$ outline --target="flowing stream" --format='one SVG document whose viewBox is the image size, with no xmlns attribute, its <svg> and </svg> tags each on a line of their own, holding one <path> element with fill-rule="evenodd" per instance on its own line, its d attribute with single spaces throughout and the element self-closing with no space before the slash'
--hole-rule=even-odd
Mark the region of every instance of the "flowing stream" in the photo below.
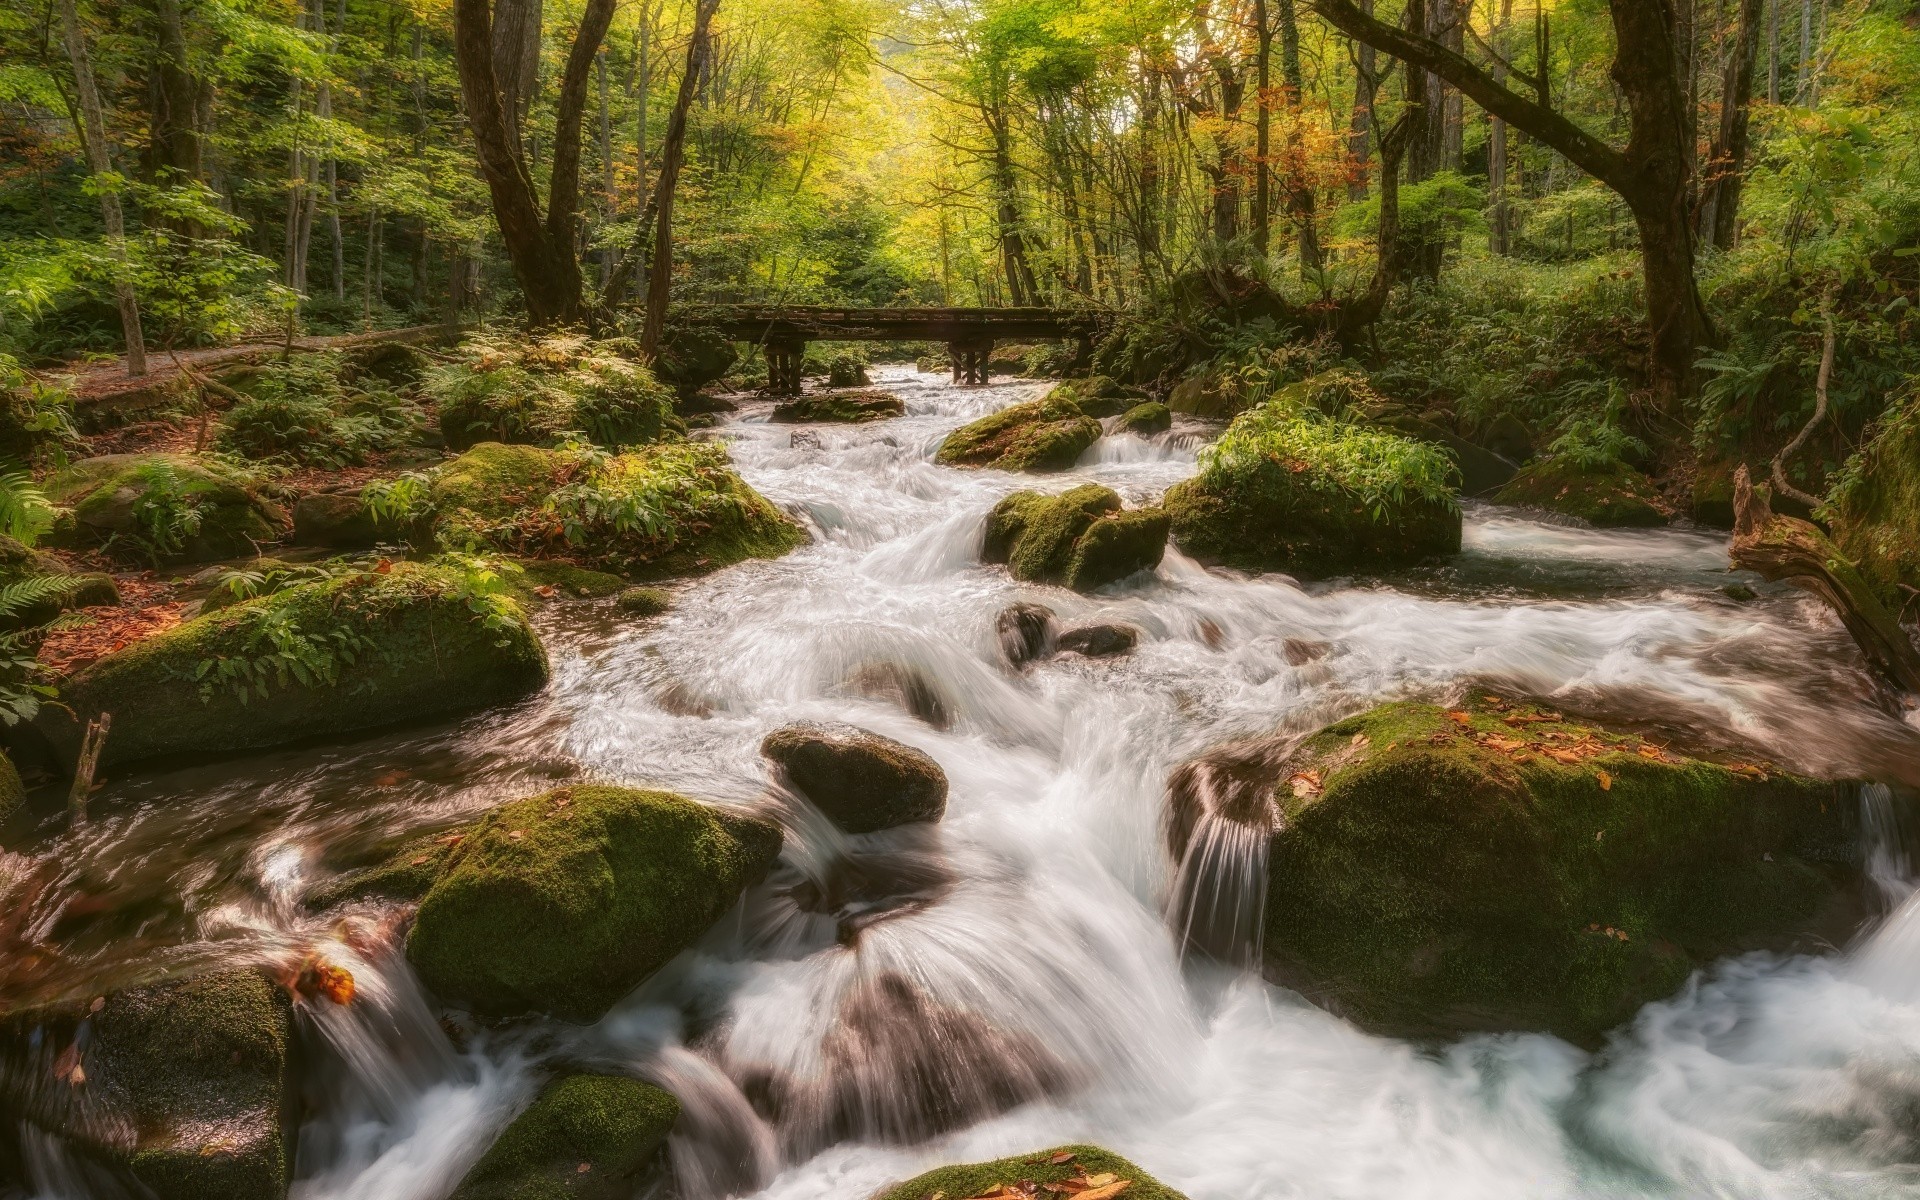
<svg viewBox="0 0 1920 1200">
<path fill-rule="evenodd" d="M 686 1110 L 669 1148 L 684 1195 L 859 1199 L 921 1169 L 1084 1139 L 1120 1152 L 1197 1200 L 1288 1197 L 1887 1196 L 1920 1194 L 1920 911 L 1896 834 L 1895 793 L 1920 787 L 1920 729 L 1882 710 L 1838 624 L 1804 595 L 1744 578 L 1758 599 L 1729 599 L 1724 538 L 1690 531 L 1598 532 L 1470 506 L 1464 554 L 1448 565 L 1384 580 L 1307 585 L 1205 571 L 1171 549 L 1159 571 L 1088 597 L 1020 584 L 977 562 L 983 515 L 1010 490 L 1101 481 L 1138 505 L 1192 472 L 1208 429 L 1104 439 L 1070 475 L 1027 477 L 935 467 L 933 448 L 956 425 L 1038 392 L 1040 384 L 965 388 L 891 367 L 881 374 L 908 414 L 876 425 L 795 429 L 750 408 L 720 430 L 745 478 L 813 528 L 812 546 L 683 585 L 669 616 L 643 621 L 582 603 L 543 614 L 555 680 L 536 701 L 462 722 L 112 781 L 90 819 L 0 860 L 6 998 L 82 994 L 200 959 L 284 962 L 315 945 L 360 981 L 353 1005 L 301 1004 L 310 1067 L 294 1194 L 300 1200 L 438 1200 L 559 1061 L 633 1073 L 673 1090 Z M 1392 697 L 1445 698 L 1471 686 L 1507 686 L 1712 745 L 1745 746 L 1799 769 L 1880 781 L 1861 797 L 1891 918 L 1859 945 L 1817 959 L 1752 956 L 1720 964 L 1590 1054 L 1546 1036 L 1481 1036 L 1432 1047 L 1372 1036 L 1216 959 L 1182 958 L 1180 933 L 1200 919 L 1255 937 L 1263 846 L 1196 838 L 1211 892 L 1198 898 L 1166 852 L 1161 825 L 1169 770 L 1209 745 L 1239 736 L 1308 729 Z M 304 912 L 300 895 L 335 871 L 504 799 L 584 778 L 667 787 L 719 803 L 771 807 L 790 828 L 782 865 L 707 937 L 592 1028 L 540 1025 L 490 1032 L 444 1028 L 405 966 L 392 917 L 370 907 L 339 923 Z M 772 794 L 756 745 L 773 727 L 804 718 L 849 721 L 925 749 L 948 773 L 952 798 L 940 826 L 846 838 L 796 796 Z M 1122 620 L 1141 629 L 1139 649 L 1120 659 L 1062 656 L 1014 673 L 1000 661 L 994 616 L 1018 599 L 1047 603 L 1063 622 Z M 30 1195 L 70 1200 L 104 1194 L 54 1141 L 29 1144 Z"/>
</svg>

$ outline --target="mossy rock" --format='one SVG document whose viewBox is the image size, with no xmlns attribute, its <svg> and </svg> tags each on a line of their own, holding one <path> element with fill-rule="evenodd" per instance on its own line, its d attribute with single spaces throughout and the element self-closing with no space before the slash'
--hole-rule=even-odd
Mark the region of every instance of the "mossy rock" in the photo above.
<svg viewBox="0 0 1920 1200">
<path fill-rule="evenodd" d="M 989 467 L 1012 471 L 1059 471 L 1071 468 L 1102 433 L 1100 424 L 1058 388 L 1041 400 L 1017 404 L 963 426 L 946 437 L 936 455 L 936 461 L 946 466 Z"/>
<path fill-rule="evenodd" d="M 6 587 L 40 576 L 57 576 L 67 581 L 66 590 L 0 618 L 0 632 L 38 627 L 55 619 L 61 612 L 76 608 L 117 605 L 121 600 L 113 578 L 102 573 L 77 573 L 54 554 L 29 548 L 11 537 L 0 535 L 0 587 Z"/>
<path fill-rule="evenodd" d="M 621 593 L 627 586 L 626 580 L 619 576 L 588 568 L 566 561 L 547 559 L 527 559 L 518 561 L 520 572 L 518 591 L 526 593 L 523 598 L 530 600 L 565 598 L 580 599 L 600 599 Z"/>
<path fill-rule="evenodd" d="M 1583 469 L 1561 456 L 1553 456 L 1526 467 L 1493 497 L 1494 503 L 1535 508 L 1578 518 L 1596 527 L 1657 527 L 1669 523 L 1660 495 L 1648 476 L 1619 461 L 1602 468 Z"/>
<path fill-rule="evenodd" d="M 681 1110 L 677 1099 L 659 1087 L 627 1077 L 575 1073 L 549 1084 L 526 1110 L 511 1123 L 455 1189 L 450 1200 L 614 1200 L 634 1195 L 637 1178 L 663 1147 Z"/>
<path fill-rule="evenodd" d="M 1172 422 L 1172 411 L 1166 404 L 1150 401 L 1136 405 L 1122 412 L 1115 431 L 1145 436 L 1168 431 Z"/>
<path fill-rule="evenodd" d="M 234 969 L 111 993 L 102 1001 L 15 1014 L 5 1019 L 6 1066 L 49 1076 L 55 1063 L 78 1066 L 79 1081 L 60 1085 L 58 1098 L 44 1089 L 16 1092 L 22 1117 L 59 1135 L 80 1154 L 126 1172 L 155 1200 L 273 1200 L 287 1193 L 297 1114 L 289 1064 L 293 1020 L 288 995 L 255 971 Z"/>
<path fill-rule="evenodd" d="M 1084 378 L 1066 381 L 1056 386 L 1049 394 L 1050 398 L 1073 401 L 1086 415 L 1098 418 L 1120 415 L 1139 405 L 1146 396 L 1139 389 L 1125 386 L 1108 376 L 1095 375 Z"/>
<path fill-rule="evenodd" d="M 962 1200 L 1006 1188 L 1033 1194 L 1055 1192 L 1049 1185 L 1062 1185 L 1107 1174 L 1130 1183 L 1121 1194 L 1129 1200 L 1186 1200 L 1183 1195 L 1157 1180 L 1126 1159 L 1091 1145 L 1069 1145 L 984 1163 L 941 1167 L 881 1191 L 872 1200 Z M 1064 1188 L 1060 1194 L 1067 1195 L 1083 1188 Z"/>
<path fill-rule="evenodd" d="M 366 504 L 358 490 L 340 492 L 316 492 L 301 496 L 293 505 L 291 545 L 338 549 L 363 549 L 382 544 L 401 545 L 417 540 L 419 531 L 402 522 L 376 517 Z"/>
<path fill-rule="evenodd" d="M 1704 762 L 1518 702 L 1483 696 L 1460 710 L 1415 703 L 1391 704 L 1328 726 L 1271 769 L 1268 808 L 1251 819 L 1271 829 L 1265 927 L 1268 974 L 1372 1028 L 1398 1033 L 1447 1034 L 1477 1030 L 1546 1030 L 1589 1046 L 1647 1002 L 1673 993 L 1694 969 L 1723 956 L 1755 949 L 1815 949 L 1843 943 L 1866 912 L 1851 788 L 1783 774 L 1761 764 Z M 1174 827 L 1191 827 L 1191 814 L 1176 814 Z"/>
<path fill-rule="evenodd" d="M 850 726 L 801 724 L 783 727 L 765 737 L 760 752 L 782 769 L 793 785 L 847 834 L 864 834 L 908 824 L 939 821 L 945 811 L 949 782 L 938 764 L 923 752 L 892 739 Z"/>
<path fill-rule="evenodd" d="M 668 793 L 599 786 L 572 786 L 502 805 L 482 818 L 462 838 L 421 901 L 406 947 L 421 981 L 443 999 L 490 1019 L 544 1013 L 577 1023 L 595 1022 L 618 1000 L 699 938 L 774 863 L 782 840 L 777 826 Z"/>
<path fill-rule="evenodd" d="M 103 547 L 123 560 L 177 564 L 216 561 L 256 554 L 258 544 L 277 541 L 289 523 L 282 507 L 258 495 L 251 478 L 213 459 L 184 454 L 155 453 L 110 455 L 82 460 L 50 479 L 46 491 L 53 503 L 70 509 L 49 534 L 55 544 L 73 548 Z M 169 520 L 159 537 L 154 536 L 154 510 L 182 514 L 181 520 Z"/>
<path fill-rule="evenodd" d="M 896 397 L 882 393 L 828 393 L 801 397 L 776 405 L 770 418 L 773 423 L 861 423 L 898 417 L 904 413 L 904 404 Z"/>
<path fill-rule="evenodd" d="M 407 902 L 418 901 L 429 890 L 449 855 L 463 837 L 462 830 L 411 839 L 380 862 L 346 871 L 308 892 L 301 900 L 306 907 L 316 911 L 354 902 L 373 900 Z"/>
<path fill-rule="evenodd" d="M 1463 517 L 1456 506 L 1414 497 L 1392 505 L 1378 518 L 1361 501 L 1335 488 L 1316 486 L 1310 470 L 1296 471 L 1277 463 L 1264 470 L 1258 487 L 1244 487 L 1199 476 L 1169 488 L 1162 503 L 1171 520 L 1171 535 L 1182 551 L 1202 562 L 1252 571 L 1284 571 L 1309 578 L 1402 566 L 1460 551 Z"/>
<path fill-rule="evenodd" d="M 1006 497 L 989 515 L 983 545 L 982 561 L 1007 564 L 1013 577 L 1026 581 L 1057 584 L 1081 591 L 1090 591 L 1143 570 L 1156 568 L 1164 554 L 1170 524 L 1166 511 L 1156 508 L 1122 511 L 1119 495 L 1101 485 L 1085 484 L 1054 497 L 1025 490 Z"/>
<path fill-rule="evenodd" d="M 1169 390 L 1167 403 L 1172 411 L 1204 418 L 1219 418 L 1232 416 L 1246 406 L 1238 385 L 1231 377 L 1214 368 L 1209 368 L 1194 376 L 1180 381 Z"/>
<path fill-rule="evenodd" d="M 434 475 L 430 498 L 442 522 L 463 514 L 472 523 L 501 522 L 528 508 L 538 506 L 558 486 L 568 461 L 558 452 L 530 446 L 485 442 L 475 445 L 444 466 Z"/>
<path fill-rule="evenodd" d="M 0 824 L 5 824 L 25 803 L 25 786 L 19 773 L 10 756 L 0 751 Z"/>
<path fill-rule="evenodd" d="M 1719 461 L 1703 461 L 1698 464 L 1690 491 L 1690 512 L 1694 522 L 1714 528 L 1729 530 L 1733 528 L 1735 521 L 1733 498 L 1735 464 Z"/>
<path fill-rule="evenodd" d="M 504 596 L 473 599 L 457 571 L 428 564 L 400 563 L 299 586 L 227 607 L 143 639 L 86 667 L 61 687 L 65 709 L 43 709 L 35 727 L 48 738 L 58 761 L 73 762 L 87 720 L 111 710 L 114 722 L 101 761 L 114 765 L 164 755 L 257 749 L 313 736 L 354 732 L 411 720 L 451 715 L 520 698 L 544 684 L 548 670 L 544 650 L 517 604 Z M 273 637 L 292 640 L 278 653 Z"/>
<path fill-rule="evenodd" d="M 641 586 L 627 587 L 620 592 L 616 600 L 616 607 L 623 613 L 634 616 L 649 617 L 660 615 L 670 610 L 673 602 L 671 594 L 659 588 Z"/>
<path fill-rule="evenodd" d="M 1892 612 L 1913 614 L 1913 595 L 1920 590 L 1920 387 L 1914 387 L 1887 411 L 1855 459 L 1848 463 L 1827 514 L 1835 544 L 1854 562 L 1867 585 Z"/>
</svg>

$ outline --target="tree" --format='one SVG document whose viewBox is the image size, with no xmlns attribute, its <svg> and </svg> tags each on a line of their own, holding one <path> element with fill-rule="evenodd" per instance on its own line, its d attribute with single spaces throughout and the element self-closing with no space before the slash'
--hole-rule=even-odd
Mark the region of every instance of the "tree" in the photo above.
<svg viewBox="0 0 1920 1200">
<path fill-rule="evenodd" d="M 79 21 L 76 0 L 59 0 L 58 5 L 63 37 L 75 78 L 76 91 L 82 118 L 84 148 L 89 170 L 98 189 L 103 220 L 115 269 L 114 289 L 121 320 L 129 375 L 140 376 L 147 372 L 140 311 L 130 275 L 123 216 L 109 155 L 103 107 L 84 34 Z"/>
<path fill-rule="evenodd" d="M 1629 111 L 1627 145 L 1617 149 L 1540 101 L 1525 98 L 1432 36 L 1391 26 L 1363 13 L 1348 0 L 1314 0 L 1317 11 L 1343 32 L 1452 84 L 1489 112 L 1547 145 L 1620 196 L 1633 216 L 1640 237 L 1649 335 L 1649 372 L 1656 395 L 1666 402 L 1691 392 L 1694 360 L 1717 336 L 1696 285 L 1691 198 L 1693 180 L 1688 132 L 1691 122 L 1673 8 L 1664 0 L 1608 0 L 1616 50 L 1610 73 Z"/>
<path fill-rule="evenodd" d="M 688 114 L 705 68 L 712 19 L 720 0 L 696 0 L 695 19 L 677 99 L 662 147 L 660 171 L 654 192 L 657 203 L 657 223 L 649 272 L 641 351 L 649 358 L 656 356 L 662 339 L 670 293 L 673 255 L 672 230 L 674 199 L 678 178 L 683 166 Z"/>
<path fill-rule="evenodd" d="M 1733 248 L 1748 145 L 1749 112 L 1762 16 L 1762 0 L 1742 0 L 1735 42 L 1729 52 L 1723 81 L 1720 123 L 1711 152 L 1700 205 L 1699 236 L 1724 251 Z"/>
</svg>

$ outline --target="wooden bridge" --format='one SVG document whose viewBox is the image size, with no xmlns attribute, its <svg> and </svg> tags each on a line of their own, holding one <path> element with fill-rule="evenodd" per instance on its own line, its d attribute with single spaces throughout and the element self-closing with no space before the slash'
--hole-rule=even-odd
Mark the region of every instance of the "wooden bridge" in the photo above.
<svg viewBox="0 0 1920 1200">
<path fill-rule="evenodd" d="M 768 362 L 769 390 L 777 394 L 799 394 L 802 361 L 808 341 L 946 341 L 955 382 L 988 383 L 989 361 L 997 340 L 1074 339 L 1081 344 L 1082 357 L 1090 354 L 1091 342 L 1101 329 L 1097 313 L 1043 308 L 856 308 L 823 306 L 742 304 L 718 306 L 701 315 L 731 338 L 761 345 Z"/>
</svg>

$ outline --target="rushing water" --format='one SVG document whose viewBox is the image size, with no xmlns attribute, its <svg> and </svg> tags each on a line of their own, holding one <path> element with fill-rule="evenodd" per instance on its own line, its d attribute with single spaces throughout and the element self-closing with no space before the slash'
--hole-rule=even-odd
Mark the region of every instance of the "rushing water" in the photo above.
<svg viewBox="0 0 1920 1200">
<path fill-rule="evenodd" d="M 1308 585 L 1204 571 L 1172 550 L 1157 573 L 1088 597 L 1023 585 L 977 563 L 982 517 L 1009 490 L 1099 480 L 1139 504 L 1190 473 L 1205 429 L 1103 439 L 1073 474 L 1039 479 L 935 467 L 932 449 L 957 424 L 1035 393 L 1035 384 L 968 389 L 890 369 L 908 415 L 882 424 L 797 431 L 750 411 L 722 429 L 743 476 L 814 529 L 811 547 L 684 585 L 670 616 L 640 622 L 588 604 L 545 614 L 555 680 L 537 701 L 463 722 L 114 781 L 82 827 L 48 833 L 0 863 L 7 998 L 86 992 L 204 958 L 286 963 L 314 948 L 361 980 L 353 1006 L 301 1005 L 313 1076 L 294 1189 L 300 1200 L 432 1200 L 445 1195 L 557 1060 L 633 1073 L 667 1086 L 686 1109 L 669 1151 L 689 1196 L 859 1197 L 923 1167 L 1090 1139 L 1125 1154 L 1199 1200 L 1281 1197 L 1880 1196 L 1920 1194 L 1920 908 L 1890 833 L 1873 864 L 1894 916 L 1862 946 L 1821 959 L 1755 956 L 1720 964 L 1591 1055 L 1542 1036 L 1477 1037 L 1434 1048 L 1371 1036 L 1229 966 L 1181 959 L 1179 934 L 1200 920 L 1254 937 L 1257 848 L 1199 836 L 1184 868 L 1168 860 L 1161 828 L 1168 771 L 1208 745 L 1245 735 L 1304 730 L 1394 696 L 1434 697 L 1492 682 L 1819 772 L 1920 786 L 1920 732 L 1882 710 L 1839 626 L 1802 595 L 1747 579 L 1758 600 L 1729 599 L 1723 538 L 1691 532 L 1596 532 L 1470 507 L 1465 553 L 1449 565 L 1388 580 Z M 333 871 L 497 802 L 577 777 L 665 786 L 720 803 L 766 805 L 789 825 L 784 862 L 730 918 L 596 1025 L 448 1034 L 405 967 L 392 918 L 372 909 L 336 925 L 304 912 L 299 896 Z M 952 799 L 939 827 L 846 838 L 796 796 L 772 794 L 755 747 L 767 730 L 796 719 L 844 719 L 924 748 L 949 774 Z M 1056 658 L 1015 674 L 998 657 L 994 615 L 1017 599 L 1046 602 L 1064 622 L 1123 620 L 1143 631 L 1125 659 Z M 26 1148 L 38 1195 L 77 1199 L 99 1189 L 56 1141 L 35 1136 Z M 1863 796 L 1868 829 L 1892 828 L 1893 791 Z"/>
</svg>

